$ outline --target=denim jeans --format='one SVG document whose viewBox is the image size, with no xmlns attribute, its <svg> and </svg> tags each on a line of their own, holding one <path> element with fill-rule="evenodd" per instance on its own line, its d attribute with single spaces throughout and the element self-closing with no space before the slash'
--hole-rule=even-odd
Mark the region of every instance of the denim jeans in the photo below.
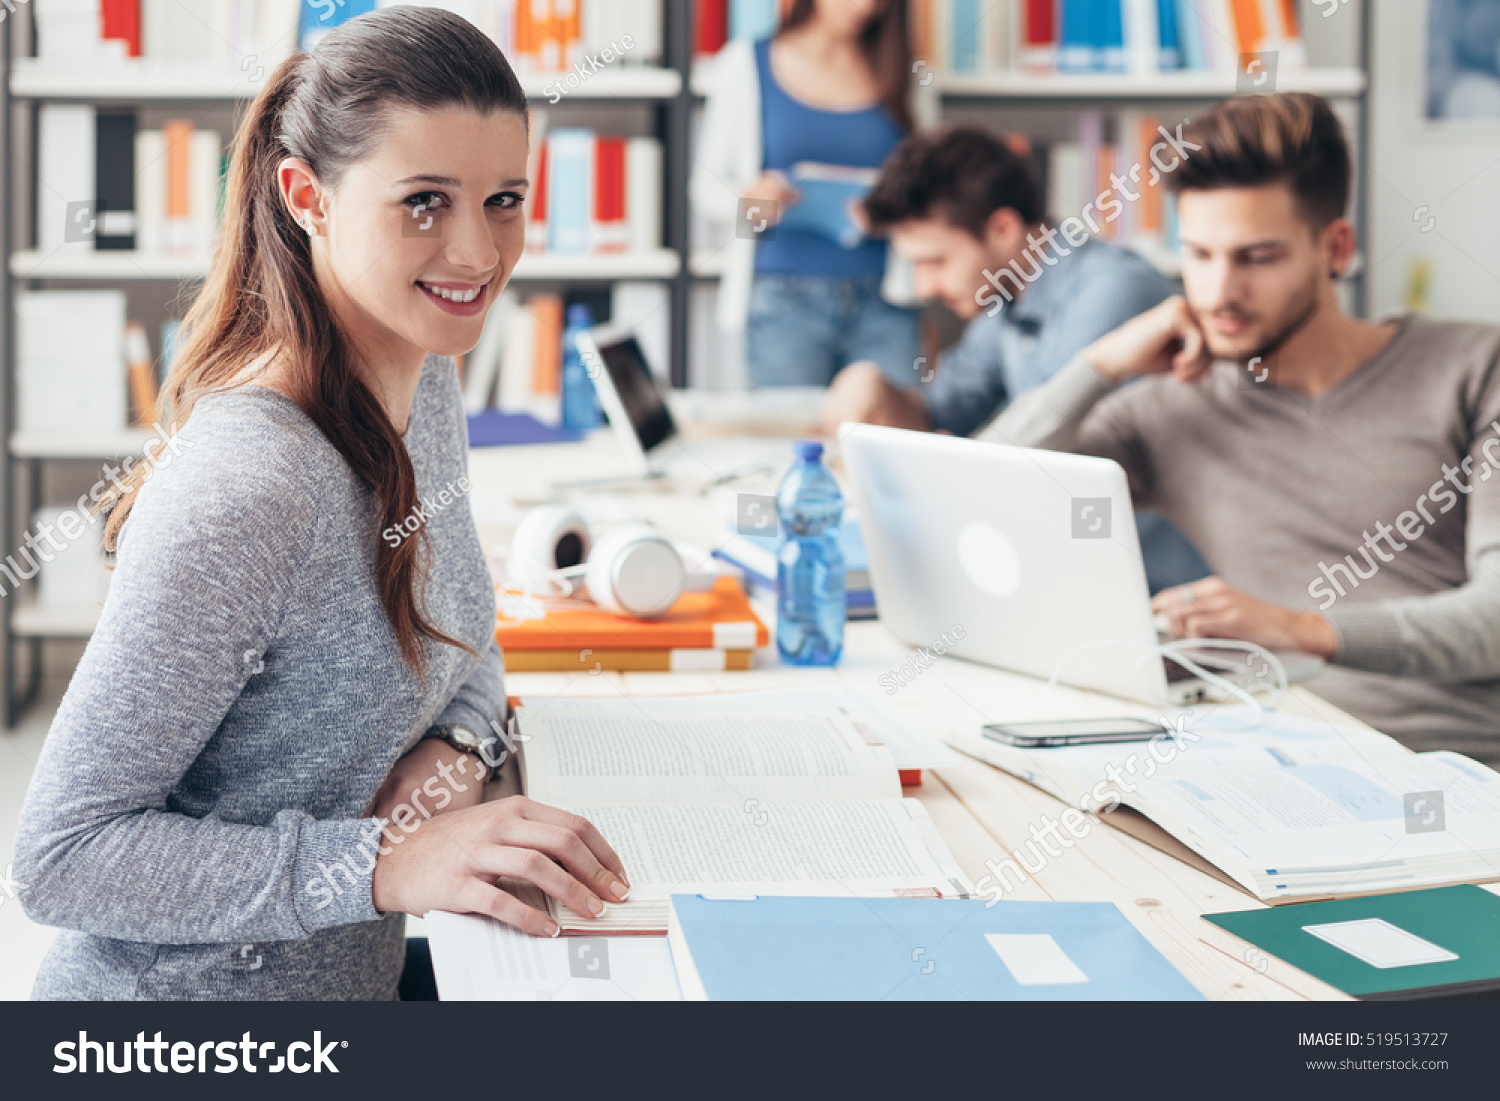
<svg viewBox="0 0 1500 1101">
<path fill-rule="evenodd" d="M 746 334 L 746 357 L 751 387 L 826 386 L 843 366 L 862 360 L 874 361 L 892 382 L 907 387 L 921 382 L 919 312 L 892 305 L 880 297 L 880 277 L 846 278 L 757 273 L 753 282 Z"/>
</svg>

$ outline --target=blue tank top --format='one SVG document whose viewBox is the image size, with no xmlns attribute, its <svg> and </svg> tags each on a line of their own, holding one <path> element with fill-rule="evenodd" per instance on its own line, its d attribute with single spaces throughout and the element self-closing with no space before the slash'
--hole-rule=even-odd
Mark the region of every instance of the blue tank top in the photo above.
<svg viewBox="0 0 1500 1101">
<path fill-rule="evenodd" d="M 770 66 L 769 38 L 754 45 L 761 92 L 763 168 L 788 173 L 795 162 L 808 161 L 862 168 L 880 168 L 903 136 L 902 131 L 890 114 L 880 105 L 854 111 L 830 111 L 811 107 L 791 97 L 776 81 Z M 821 235 L 803 230 L 778 230 L 774 238 L 757 243 L 755 271 L 844 278 L 883 275 L 887 243 L 871 239 L 850 250 Z"/>
</svg>

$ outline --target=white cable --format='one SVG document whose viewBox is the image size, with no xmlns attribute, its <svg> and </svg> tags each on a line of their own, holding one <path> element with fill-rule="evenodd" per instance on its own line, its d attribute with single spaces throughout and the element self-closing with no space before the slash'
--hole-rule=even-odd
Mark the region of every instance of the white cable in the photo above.
<svg viewBox="0 0 1500 1101">
<path fill-rule="evenodd" d="M 1275 674 L 1275 696 L 1270 706 L 1273 711 L 1279 705 L 1287 687 L 1285 668 L 1275 654 L 1260 645 L 1240 640 L 1210 639 L 1181 639 L 1147 646 L 1134 642 L 1108 641 L 1085 644 L 1068 653 L 1054 668 L 1048 680 L 1048 691 L 1054 691 L 1062 674 L 1071 663 L 1084 654 L 1101 649 L 1119 648 L 1146 650 L 1134 670 L 1153 658 L 1169 660 L 1180 665 L 1205 683 L 1249 707 L 1253 716 L 1252 725 L 1257 725 L 1267 709 L 1255 698 L 1254 691 L 1248 691 L 1224 677 L 1205 668 L 1183 653 L 1183 649 L 1223 649 L 1264 655 Z M 1172 700 L 1161 701 L 1169 705 Z"/>
</svg>

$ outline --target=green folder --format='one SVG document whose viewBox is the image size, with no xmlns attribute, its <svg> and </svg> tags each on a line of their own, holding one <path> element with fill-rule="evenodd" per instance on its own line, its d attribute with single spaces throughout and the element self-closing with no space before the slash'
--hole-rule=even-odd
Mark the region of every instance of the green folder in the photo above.
<svg viewBox="0 0 1500 1101">
<path fill-rule="evenodd" d="M 1500 896 L 1479 886 L 1461 885 L 1433 889 L 1326 901 L 1257 910 L 1204 915 L 1204 919 L 1265 952 L 1354 997 L 1364 999 L 1412 999 L 1459 996 L 1500 989 Z"/>
</svg>

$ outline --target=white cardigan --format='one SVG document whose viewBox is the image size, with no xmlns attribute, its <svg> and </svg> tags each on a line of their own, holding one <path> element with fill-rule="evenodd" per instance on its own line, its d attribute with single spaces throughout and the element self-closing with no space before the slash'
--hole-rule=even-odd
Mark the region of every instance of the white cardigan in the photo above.
<svg viewBox="0 0 1500 1101">
<path fill-rule="evenodd" d="M 717 315 L 719 326 L 729 333 L 745 329 L 754 274 L 755 240 L 734 236 L 739 198 L 760 177 L 763 166 L 761 96 L 753 41 L 743 39 L 730 42 L 714 60 L 712 91 L 706 103 L 689 191 L 694 211 L 728 237 L 719 292 Z M 913 302 L 910 268 L 889 249 L 881 296 L 895 304 L 908 305 Z"/>
</svg>

